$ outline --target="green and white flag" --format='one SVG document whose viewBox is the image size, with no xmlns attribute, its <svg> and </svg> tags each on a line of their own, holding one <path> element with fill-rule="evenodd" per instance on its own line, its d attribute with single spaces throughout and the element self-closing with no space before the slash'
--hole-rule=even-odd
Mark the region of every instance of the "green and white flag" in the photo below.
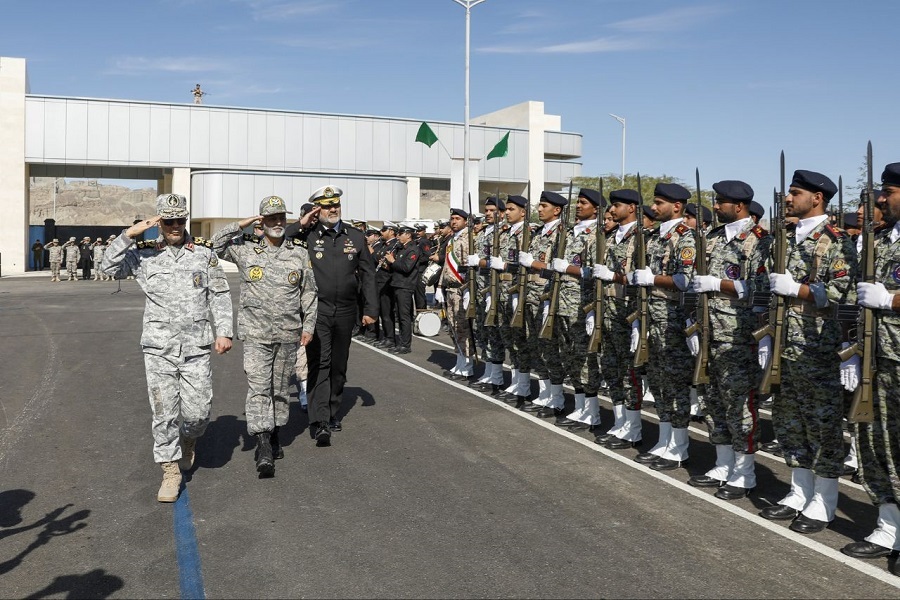
<svg viewBox="0 0 900 600">
<path fill-rule="evenodd" d="M 434 143 L 438 141 L 438 137 L 436 135 L 426 122 L 423 122 L 418 130 L 415 140 L 416 142 L 420 142 L 426 145 L 430 148 Z"/>
<path fill-rule="evenodd" d="M 487 160 L 494 158 L 504 157 L 508 155 L 508 145 L 510 132 L 507 132 L 504 136 L 493 148 L 486 157 L 486 161 Z"/>
</svg>

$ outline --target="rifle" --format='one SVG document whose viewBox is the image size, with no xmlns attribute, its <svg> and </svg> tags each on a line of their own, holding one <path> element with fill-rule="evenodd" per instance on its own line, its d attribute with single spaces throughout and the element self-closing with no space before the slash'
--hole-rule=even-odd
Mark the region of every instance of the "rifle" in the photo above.
<svg viewBox="0 0 900 600">
<path fill-rule="evenodd" d="M 872 422 L 874 420 L 873 405 L 874 378 L 876 370 L 875 342 L 876 326 L 874 308 L 860 307 L 855 340 L 852 345 L 838 352 L 843 361 L 849 360 L 854 355 L 859 355 L 861 371 L 859 384 L 854 392 L 847 421 L 854 423 Z M 863 248 L 860 258 L 860 271 L 863 282 L 875 283 L 875 261 L 874 204 L 872 162 L 872 146 L 870 141 L 867 148 L 867 183 L 863 192 L 864 212 L 864 222 L 862 228 L 862 242 Z"/>
<path fill-rule="evenodd" d="M 476 275 L 477 271 L 477 267 L 467 267 L 467 282 L 469 298 L 469 303 L 465 317 L 468 319 L 474 319 L 476 315 L 477 289 Z M 468 233 L 468 254 L 471 255 L 475 253 L 474 240 L 474 217 L 472 212 L 471 193 L 468 194 L 468 217 L 467 221 Z"/>
<path fill-rule="evenodd" d="M 647 363 L 649 356 L 648 323 L 649 319 L 649 296 L 647 288 L 640 285 L 637 290 L 638 294 L 638 309 L 626 318 L 628 323 L 633 323 L 635 319 L 639 319 L 639 338 L 638 347 L 635 352 L 633 364 L 635 368 L 640 367 Z M 638 212 L 635 225 L 635 247 L 632 268 L 634 270 L 646 268 L 646 248 L 643 224 L 643 200 L 637 208 Z M 637 173 L 637 189 L 642 199 L 641 174 Z"/>
<path fill-rule="evenodd" d="M 693 385 L 709 384 L 708 358 L 710 331 L 710 320 L 708 298 L 706 293 L 696 294 L 696 306 L 694 314 L 694 323 L 684 331 L 688 337 L 698 332 L 699 342 L 699 351 L 695 359 L 693 374 Z M 699 169 L 696 169 L 697 209 L 698 219 L 696 219 L 695 232 L 696 255 L 695 270 L 696 275 L 708 275 L 707 251 L 706 236 L 701 216 L 701 193 L 699 177 Z"/>
<path fill-rule="evenodd" d="M 525 300 L 527 292 L 527 270 L 520 263 L 518 266 L 518 279 L 517 288 L 518 302 L 510 323 L 510 326 L 514 328 L 525 328 L 524 320 Z M 531 186 L 529 181 L 527 185 L 527 193 L 528 205 L 521 232 L 521 242 L 518 250 L 527 252 L 530 247 L 531 239 L 530 216 L 530 192 Z"/>
<path fill-rule="evenodd" d="M 499 326 L 497 308 L 499 296 L 499 272 L 494 269 L 490 269 L 490 279 L 489 292 L 491 300 L 491 304 L 486 314 L 485 318 L 484 325 L 490 327 L 495 327 Z M 496 207 L 494 222 L 493 236 L 491 250 L 487 259 L 489 265 L 490 262 L 490 256 L 498 252 L 500 240 L 500 233 L 501 223 L 499 207 Z M 497 197 L 498 204 L 500 192 L 498 188 Z"/>
<path fill-rule="evenodd" d="M 602 324 L 605 310 L 604 281 L 598 278 L 594 282 L 594 302 L 585 307 L 586 312 L 594 311 L 594 328 L 588 343 L 587 353 L 594 353 L 598 352 L 602 343 Z M 596 227 L 595 252 L 595 262 L 599 264 L 606 264 L 607 242 L 605 229 L 601 223 L 602 215 L 600 211 L 602 207 L 598 207 Z M 603 192 L 602 175 L 599 179 L 599 191 L 602 199 Z"/>
<path fill-rule="evenodd" d="M 782 296 L 772 294 L 768 323 L 752 333 L 758 343 L 767 335 L 771 336 L 772 343 L 770 357 L 757 391 L 763 395 L 779 390 L 781 382 L 781 356 L 785 332 L 784 326 L 786 307 L 786 299 Z M 784 219 L 785 180 L 784 154 L 782 150 L 780 160 L 781 192 L 773 191 L 774 201 L 774 212 L 771 225 L 774 239 L 772 248 L 773 266 L 773 272 L 784 274 L 786 270 L 787 248 L 787 234 Z"/>
<path fill-rule="evenodd" d="M 845 224 L 844 222 L 843 201 L 843 191 L 842 176 L 839 176 L 838 189 L 838 207 L 837 224 L 839 228 L 843 229 Z"/>
<path fill-rule="evenodd" d="M 552 276 L 552 282 L 549 297 L 550 302 L 548 310 L 548 315 L 542 326 L 539 335 L 540 339 L 552 339 L 555 322 L 555 318 L 559 302 L 559 293 L 562 274 L 554 270 Z M 560 216 L 560 222 L 557 228 L 557 242 L 555 250 L 553 254 L 554 258 L 564 258 L 567 240 L 566 228 L 568 225 L 568 220 L 571 210 L 572 188 L 572 181 L 570 181 L 567 204 Z"/>
</svg>

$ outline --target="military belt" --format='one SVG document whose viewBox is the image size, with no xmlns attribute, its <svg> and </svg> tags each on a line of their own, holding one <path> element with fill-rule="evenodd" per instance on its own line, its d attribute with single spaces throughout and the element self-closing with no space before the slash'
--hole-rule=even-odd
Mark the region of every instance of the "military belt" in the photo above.
<svg viewBox="0 0 900 600">
<path fill-rule="evenodd" d="M 508 282 L 512 281 L 516 279 L 513 274 L 509 273 L 500 273 L 499 276 L 499 280 Z"/>
<path fill-rule="evenodd" d="M 667 301 L 681 303 L 681 292 L 676 290 L 672 290 L 656 287 L 650 288 L 649 296 L 652 298 L 656 298 L 663 299 Z"/>
<path fill-rule="evenodd" d="M 793 313 L 809 317 L 818 317 L 827 320 L 833 320 L 836 316 L 835 309 L 832 307 L 819 308 L 814 304 L 802 300 L 797 298 L 786 298 L 788 307 Z"/>
<path fill-rule="evenodd" d="M 529 274 L 527 277 L 527 281 L 531 283 L 535 283 L 543 285 L 547 283 L 548 279 L 544 278 L 537 274 Z"/>
<path fill-rule="evenodd" d="M 627 297 L 626 290 L 626 286 L 622 284 L 614 283 L 605 283 L 603 287 L 605 296 L 611 298 L 616 298 L 623 299 Z"/>
</svg>

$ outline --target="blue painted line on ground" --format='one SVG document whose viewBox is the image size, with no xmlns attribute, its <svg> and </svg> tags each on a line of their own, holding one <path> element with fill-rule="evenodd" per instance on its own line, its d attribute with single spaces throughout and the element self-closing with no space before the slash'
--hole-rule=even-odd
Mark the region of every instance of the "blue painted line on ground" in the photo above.
<svg viewBox="0 0 900 600">
<path fill-rule="evenodd" d="M 184 599 L 192 599 L 205 600 L 205 594 L 199 553 L 192 513 L 187 487 L 184 487 L 174 506 L 173 523 L 176 547 L 176 557 L 179 570 L 180 596 Z"/>
</svg>

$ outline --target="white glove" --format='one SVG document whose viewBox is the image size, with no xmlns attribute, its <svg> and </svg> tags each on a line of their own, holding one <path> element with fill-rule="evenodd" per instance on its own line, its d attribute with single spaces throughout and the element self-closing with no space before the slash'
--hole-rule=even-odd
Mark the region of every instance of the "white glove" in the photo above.
<svg viewBox="0 0 900 600">
<path fill-rule="evenodd" d="M 554 258 L 552 262 L 552 266 L 553 270 L 559 273 L 565 273 L 569 265 L 569 263 L 563 259 L 559 258 Z"/>
<path fill-rule="evenodd" d="M 655 276 L 649 267 L 648 268 L 636 270 L 633 273 L 633 277 L 632 284 L 643 287 L 650 287 L 654 285 Z"/>
<path fill-rule="evenodd" d="M 485 296 L 485 306 L 484 308 L 485 314 L 490 310 L 492 298 L 491 299 L 491 295 L 488 291 Z"/>
<path fill-rule="evenodd" d="M 861 282 L 857 284 L 858 304 L 868 308 L 888 310 L 892 310 L 893 295 L 888 292 L 883 284 L 879 282 L 875 283 Z"/>
<path fill-rule="evenodd" d="M 840 363 L 840 379 L 843 386 L 847 391 L 854 391 L 858 385 L 861 374 L 860 356 L 855 354 L 847 360 Z M 849 343 L 845 341 L 842 345 L 842 349 L 849 347 Z"/>
<path fill-rule="evenodd" d="M 469 306 L 470 297 L 468 288 L 466 288 L 466 289 L 463 293 L 462 297 L 462 301 L 463 309 L 467 310 Z"/>
<path fill-rule="evenodd" d="M 512 310 L 512 312 L 515 312 L 517 308 L 518 302 L 518 295 L 519 294 L 515 293 L 510 295 L 511 304 Z"/>
<path fill-rule="evenodd" d="M 520 265 L 526 268 L 530 268 L 534 262 L 534 258 L 532 254 L 527 252 L 521 251 L 519 253 L 519 261 Z"/>
<path fill-rule="evenodd" d="M 691 286 L 694 293 L 698 293 L 715 292 L 719 292 L 721 287 L 721 279 L 713 276 L 705 275 L 698 275 L 693 278 Z"/>
<path fill-rule="evenodd" d="M 595 312 L 592 310 L 587 314 L 585 322 L 585 327 L 586 333 L 589 337 L 593 334 L 595 326 Z"/>
<path fill-rule="evenodd" d="M 549 310 L 550 304 L 549 300 L 547 300 L 543 302 L 542 309 L 542 324 L 545 323 L 549 316 Z"/>
<path fill-rule="evenodd" d="M 699 353 L 700 347 L 699 340 L 699 336 L 698 331 L 686 337 L 687 346 L 692 356 L 696 357 Z M 694 319 L 686 319 L 686 328 L 691 327 L 694 323 Z"/>
<path fill-rule="evenodd" d="M 480 262 L 480 256 L 476 254 L 467 256 L 466 267 L 478 267 Z"/>
<path fill-rule="evenodd" d="M 638 347 L 640 339 L 640 319 L 635 319 L 632 323 L 631 327 L 630 348 L 630 353 L 635 353 Z"/>
<path fill-rule="evenodd" d="M 499 257 L 495 256 L 491 256 L 490 259 L 490 265 L 489 263 L 490 268 L 499 271 L 505 271 L 505 262 Z"/>
<path fill-rule="evenodd" d="M 434 295 L 434 299 L 435 303 L 439 304 L 443 304 L 444 302 L 444 295 L 441 287 L 436 287 Z"/>
<path fill-rule="evenodd" d="M 771 352 L 772 346 L 772 339 L 770 335 L 766 335 L 758 342 L 758 362 L 761 369 L 765 370 L 767 367 Z"/>
<path fill-rule="evenodd" d="M 769 273 L 769 279 L 771 291 L 775 295 L 794 297 L 798 297 L 801 289 L 801 284 L 795 281 L 790 273 L 781 274 L 779 273 Z"/>
<path fill-rule="evenodd" d="M 613 280 L 615 273 L 609 269 L 606 265 L 600 264 L 594 264 L 593 269 L 593 277 L 608 282 Z"/>
</svg>

